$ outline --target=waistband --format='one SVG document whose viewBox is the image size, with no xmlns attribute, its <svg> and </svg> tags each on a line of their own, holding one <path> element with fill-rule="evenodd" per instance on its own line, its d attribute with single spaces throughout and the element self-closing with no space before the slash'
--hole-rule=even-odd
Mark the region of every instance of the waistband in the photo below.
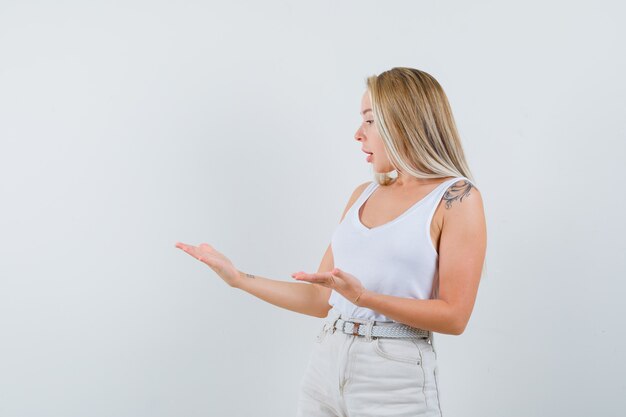
<svg viewBox="0 0 626 417">
<path fill-rule="evenodd" d="M 346 334 L 357 336 L 369 336 L 373 338 L 381 337 L 386 338 L 414 338 L 427 339 L 432 338 L 432 332 L 430 331 L 409 326 L 402 323 L 392 322 L 379 322 L 372 320 L 368 320 L 353 318 L 345 318 L 341 313 L 331 311 L 324 324 L 324 330 L 329 330 L 332 332 L 339 330 Z"/>
</svg>

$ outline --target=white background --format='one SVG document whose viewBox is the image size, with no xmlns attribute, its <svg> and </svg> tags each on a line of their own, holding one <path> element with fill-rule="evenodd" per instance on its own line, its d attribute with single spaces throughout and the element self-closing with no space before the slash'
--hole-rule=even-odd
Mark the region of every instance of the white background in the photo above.
<svg viewBox="0 0 626 417">
<path fill-rule="evenodd" d="M 483 196 L 488 224 L 487 265 L 470 322 L 462 336 L 436 335 L 444 416 L 620 416 L 626 406 L 624 304 L 626 272 L 624 202 L 625 114 L 624 6 L 620 2 L 542 1 L 263 1 L 0 1 L 0 417 L 294 416 L 300 380 L 322 320 L 280 309 L 226 285 L 211 269 L 174 247 L 176 241 L 213 244 L 245 272 L 289 282 L 293 271 L 315 271 L 352 190 L 373 175 L 353 135 L 361 121 L 359 110 L 366 77 L 399 65 L 423 69 L 439 80 L 450 100 L 471 169 Z"/>
</svg>

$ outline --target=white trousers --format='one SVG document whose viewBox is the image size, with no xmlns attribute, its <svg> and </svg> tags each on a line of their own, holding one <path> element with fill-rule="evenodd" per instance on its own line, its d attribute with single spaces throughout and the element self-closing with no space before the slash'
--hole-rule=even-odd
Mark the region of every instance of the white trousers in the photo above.
<svg viewBox="0 0 626 417">
<path fill-rule="evenodd" d="M 436 354 L 432 339 L 402 338 L 371 338 L 371 321 L 343 317 L 331 310 L 315 342 L 305 374 L 301 381 L 297 413 L 297 417 L 427 417 L 442 416 L 438 383 L 438 372 Z M 362 323 L 368 330 L 366 336 L 357 336 L 346 334 L 339 330 L 331 331 L 329 326 L 339 318 Z"/>
</svg>

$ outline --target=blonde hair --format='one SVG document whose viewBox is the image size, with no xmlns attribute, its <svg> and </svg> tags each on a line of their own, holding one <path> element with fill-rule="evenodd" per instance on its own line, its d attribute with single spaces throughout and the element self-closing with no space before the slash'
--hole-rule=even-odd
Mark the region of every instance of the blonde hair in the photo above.
<svg viewBox="0 0 626 417">
<path fill-rule="evenodd" d="M 427 73 L 413 68 L 395 67 L 378 75 L 367 77 L 366 84 L 370 96 L 375 123 L 383 140 L 388 157 L 394 169 L 418 178 L 465 177 L 474 182 L 473 177 L 468 166 L 446 94 L 436 79 Z M 388 185 L 395 179 L 386 173 L 375 173 L 375 180 L 381 185 Z"/>
</svg>

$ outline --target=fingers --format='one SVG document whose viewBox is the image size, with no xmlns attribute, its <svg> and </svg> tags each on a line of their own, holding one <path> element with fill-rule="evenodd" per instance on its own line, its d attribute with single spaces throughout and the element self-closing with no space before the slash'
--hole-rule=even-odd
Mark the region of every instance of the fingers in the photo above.
<svg viewBox="0 0 626 417">
<path fill-rule="evenodd" d="M 294 279 L 302 281 L 317 283 L 329 283 L 333 282 L 333 278 L 330 272 L 316 273 L 309 274 L 302 272 L 292 273 L 291 275 Z"/>
<path fill-rule="evenodd" d="M 195 249 L 196 247 L 193 245 L 189 245 L 181 242 L 177 242 L 174 246 L 178 248 L 187 251 L 191 251 Z"/>
<path fill-rule="evenodd" d="M 182 249 L 187 251 L 195 249 L 200 250 L 216 253 L 219 253 L 211 245 L 206 243 L 202 243 L 197 246 L 185 244 L 181 242 L 176 242 L 175 247 Z"/>
<path fill-rule="evenodd" d="M 317 277 L 328 276 L 328 272 L 316 273 L 306 273 L 302 271 L 298 271 L 291 274 L 291 276 L 295 278 L 295 277 L 304 278 L 306 277 L 309 278 Z"/>
<path fill-rule="evenodd" d="M 194 251 L 195 247 L 193 245 L 189 245 L 181 243 L 182 242 L 177 242 L 175 246 L 180 249 L 181 249 L 186 252 L 190 253 Z"/>
<path fill-rule="evenodd" d="M 178 242 L 174 245 L 178 248 L 181 249 L 190 255 L 199 260 L 204 262 L 205 260 L 202 255 L 197 249 L 195 246 L 191 245 L 184 244 L 180 242 Z"/>
</svg>

